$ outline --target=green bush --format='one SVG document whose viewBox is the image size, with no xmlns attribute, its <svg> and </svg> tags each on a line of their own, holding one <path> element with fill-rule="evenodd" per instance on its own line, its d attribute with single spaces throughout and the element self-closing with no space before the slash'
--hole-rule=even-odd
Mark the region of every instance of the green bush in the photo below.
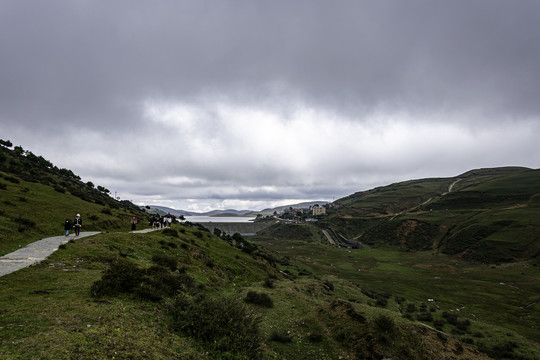
<svg viewBox="0 0 540 360">
<path fill-rule="evenodd" d="M 270 308 L 273 307 L 273 302 L 269 295 L 265 293 L 260 293 L 253 291 L 249 291 L 246 296 L 245 298 L 245 302 Z"/>
<path fill-rule="evenodd" d="M 155 264 L 168 268 L 172 271 L 176 271 L 178 264 L 178 260 L 174 257 L 169 256 L 165 255 L 153 255 L 152 260 Z"/>
<path fill-rule="evenodd" d="M 384 314 L 380 314 L 382 315 L 379 315 L 373 319 L 373 324 L 374 326 L 377 331 L 382 333 L 389 334 L 393 333 L 395 330 L 395 321 L 390 317 Z"/>
<path fill-rule="evenodd" d="M 270 337 L 271 342 L 272 341 L 283 343 L 290 343 L 292 342 L 292 338 L 288 333 L 273 331 Z"/>
<path fill-rule="evenodd" d="M 313 343 L 318 343 L 322 341 L 323 340 L 323 336 L 321 333 L 317 332 L 313 332 L 309 334 L 307 336 L 310 342 L 311 341 Z"/>
<path fill-rule="evenodd" d="M 184 296 L 179 296 L 170 308 L 171 323 L 174 330 L 188 335 L 204 343 L 212 358 L 221 358 L 223 353 L 229 353 L 239 358 L 260 359 L 261 355 L 259 328 L 260 319 L 253 313 L 248 311 L 246 307 L 239 301 L 231 298 L 219 299 L 205 298 L 194 301 Z"/>
<path fill-rule="evenodd" d="M 433 317 L 431 313 L 427 312 L 423 312 L 418 314 L 417 314 L 416 318 L 418 319 L 416 320 L 427 322 L 431 322 L 433 321 Z"/>
<path fill-rule="evenodd" d="M 175 295 L 180 291 L 190 291 L 195 289 L 195 282 L 192 277 L 184 273 L 174 274 L 165 268 L 160 266 L 153 266 L 148 269 L 143 269 L 128 261 L 115 261 L 104 273 L 101 280 L 94 282 L 91 287 L 90 292 L 93 297 L 114 296 L 124 293 L 131 294 L 144 300 L 158 301 L 166 297 L 171 297 Z"/>
<path fill-rule="evenodd" d="M 130 262 L 119 261 L 112 264 L 109 269 L 104 272 L 102 279 L 97 281 L 92 284 L 90 291 L 93 297 L 114 296 L 123 293 L 131 293 L 143 280 L 144 270 Z"/>
<path fill-rule="evenodd" d="M 266 278 L 263 284 L 266 288 L 270 288 L 270 289 L 275 287 L 273 280 L 269 278 Z"/>
<path fill-rule="evenodd" d="M 162 231 L 163 236 L 164 235 L 165 235 L 173 237 L 179 237 L 178 232 L 178 231 L 174 229 L 167 228 Z"/>
<path fill-rule="evenodd" d="M 445 312 L 442 313 L 442 315 L 446 320 L 449 324 L 456 325 L 457 325 L 458 321 L 458 316 L 457 314 L 449 313 L 445 311 Z"/>
</svg>

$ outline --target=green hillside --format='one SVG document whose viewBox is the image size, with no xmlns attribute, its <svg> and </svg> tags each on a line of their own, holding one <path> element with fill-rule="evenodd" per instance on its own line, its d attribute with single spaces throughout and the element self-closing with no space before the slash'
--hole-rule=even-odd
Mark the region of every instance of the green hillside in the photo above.
<svg viewBox="0 0 540 360">
<path fill-rule="evenodd" d="M 0 148 L 0 255 L 3 255 L 29 243 L 48 236 L 61 235 L 64 231 L 64 221 L 69 218 L 72 222 L 78 212 L 83 220 L 83 231 L 129 229 L 130 219 L 134 216 L 141 220 L 146 219 L 146 214 L 129 201 L 117 201 L 108 195 L 108 189 L 89 183 L 85 183 L 71 171 L 66 169 L 59 169 L 45 159 L 19 147 L 6 146 L 7 141 L 2 141 Z M 141 225 L 147 222 L 142 220 Z"/>
<path fill-rule="evenodd" d="M 0 150 L 0 252 L 5 253 L 46 236 L 63 234 L 63 221 L 77 213 L 83 215 L 85 230 L 106 230 L 98 235 L 71 240 L 43 262 L 0 278 L 0 359 L 334 359 L 540 359 L 540 336 L 537 326 L 540 310 L 540 262 L 529 253 L 536 241 L 532 216 L 538 203 L 533 193 L 537 183 L 535 171 L 523 169 L 485 170 L 457 178 L 412 181 L 342 198 L 343 207 L 316 224 L 274 224 L 247 240 L 238 235 L 217 237 L 198 224 L 173 224 L 173 228 L 141 234 L 127 232 L 131 216 L 142 219 L 147 215 L 131 203 L 114 201 L 104 188 L 85 183 L 69 170 L 56 168 L 44 159 L 4 142 Z M 466 254 L 493 254 L 472 247 L 482 241 L 508 243 L 513 262 L 485 265 L 470 261 Z M 359 251 L 331 246 L 322 231 L 327 226 L 340 234 L 374 241 Z M 456 191 L 487 200 L 469 208 L 434 207 L 448 200 Z M 463 231 L 473 232 L 475 226 L 497 230 L 486 237 L 471 242 Z M 520 240 L 507 241 L 504 234 L 522 229 Z M 505 206 L 496 206 L 494 199 L 506 193 Z M 522 189 L 509 191 L 505 176 Z M 516 211 L 514 219 L 508 216 L 509 210 Z M 495 249 L 508 249 L 500 244 Z M 452 192 L 445 194 L 453 183 Z"/>
<path fill-rule="evenodd" d="M 487 359 L 474 346 L 489 354 L 497 351 L 497 346 L 508 347 L 507 354 L 530 360 L 540 353 L 530 340 L 514 331 L 483 323 L 463 315 L 443 311 L 444 302 L 431 304 L 384 291 L 368 284 L 361 285 L 346 267 L 349 262 L 337 259 L 339 249 L 325 247 L 315 251 L 321 255 L 328 250 L 327 261 L 335 261 L 341 271 L 331 273 L 323 268 L 302 268 L 297 260 L 274 257 L 262 248 L 226 241 L 199 228 L 177 225 L 175 229 L 143 234 L 105 233 L 72 241 L 42 263 L 0 278 L 0 358 L 39 359 L 77 358 L 84 359 L 120 358 L 149 359 L 187 358 L 192 359 L 413 359 Z M 435 324 L 427 322 L 424 316 L 431 316 Z"/>
<path fill-rule="evenodd" d="M 474 170 L 453 178 L 417 180 L 399 183 L 352 195 L 336 202 L 343 207 L 334 212 L 320 224 L 331 228 L 348 238 L 358 240 L 367 245 L 374 246 L 394 245 L 406 250 L 425 250 L 459 256 L 469 260 L 490 263 L 526 260 L 540 257 L 540 171 L 515 167 Z"/>
</svg>

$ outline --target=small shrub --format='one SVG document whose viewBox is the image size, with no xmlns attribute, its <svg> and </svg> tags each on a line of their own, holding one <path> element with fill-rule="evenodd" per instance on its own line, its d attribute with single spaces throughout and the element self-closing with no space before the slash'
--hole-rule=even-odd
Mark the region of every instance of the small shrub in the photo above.
<svg viewBox="0 0 540 360">
<path fill-rule="evenodd" d="M 401 305 L 406 299 L 403 297 L 396 296 L 395 299 L 395 301 L 396 303 Z"/>
<path fill-rule="evenodd" d="M 177 230 L 168 228 L 165 228 L 162 232 L 163 235 L 165 235 L 173 237 L 179 237 L 178 232 Z"/>
<path fill-rule="evenodd" d="M 434 321 L 433 319 L 433 324 L 436 329 L 438 330 L 442 330 L 444 326 L 444 321 L 440 319 L 435 319 Z"/>
<path fill-rule="evenodd" d="M 288 333 L 273 331 L 270 337 L 270 341 L 273 341 L 281 343 L 290 343 L 292 342 L 292 338 Z"/>
<path fill-rule="evenodd" d="M 318 343 L 322 341 L 323 340 L 323 336 L 321 333 L 317 332 L 313 332 L 313 333 L 308 334 L 308 340 L 312 342 L 313 343 Z"/>
<path fill-rule="evenodd" d="M 433 321 L 433 317 L 431 313 L 427 312 L 423 312 L 418 314 L 417 314 L 416 318 L 418 319 L 416 320 L 427 322 L 431 322 Z"/>
<path fill-rule="evenodd" d="M 325 280 L 324 282 L 324 286 L 330 291 L 334 291 L 335 288 L 333 283 L 328 280 Z"/>
<path fill-rule="evenodd" d="M 92 284 L 90 291 L 93 297 L 114 296 L 120 293 L 128 293 L 133 291 L 143 280 L 144 270 L 138 267 L 134 264 L 130 262 L 116 262 L 111 264 L 110 268 L 104 272 L 102 279 L 97 281 Z"/>
<path fill-rule="evenodd" d="M 378 331 L 386 334 L 390 334 L 394 332 L 395 328 L 395 322 L 392 318 L 387 315 L 383 314 L 380 315 L 379 315 L 373 320 L 373 324 L 376 330 Z"/>
<path fill-rule="evenodd" d="M 194 231 L 194 235 L 200 239 L 204 238 L 203 237 L 203 233 L 200 231 L 196 231 L 195 233 Z"/>
<path fill-rule="evenodd" d="M 101 211 L 101 213 L 109 215 L 112 215 L 112 212 L 110 208 L 106 207 L 107 208 L 103 208 Z"/>
<path fill-rule="evenodd" d="M 273 307 L 273 302 L 269 295 L 265 293 L 260 293 L 253 291 L 249 291 L 246 296 L 244 300 L 247 303 L 258 305 L 269 308 Z"/>
<path fill-rule="evenodd" d="M 11 176 L 4 176 L 4 179 L 12 183 L 18 184 L 19 182 L 20 184 L 20 180 L 18 178 Z"/>
<path fill-rule="evenodd" d="M 470 320 L 466 319 L 465 320 L 459 321 L 457 321 L 456 326 L 459 329 L 463 331 L 467 331 L 471 323 L 470 324 Z"/>
<path fill-rule="evenodd" d="M 56 191 L 60 193 L 64 193 L 66 192 L 65 188 L 62 187 L 58 185 L 54 185 L 53 188 Z"/>
<path fill-rule="evenodd" d="M 388 302 L 386 298 L 382 297 L 378 297 L 376 301 L 376 306 L 382 307 L 386 307 L 387 306 L 387 302 Z"/>
<path fill-rule="evenodd" d="M 449 324 L 456 325 L 457 325 L 458 321 L 458 315 L 456 314 L 451 313 L 447 312 L 443 312 L 442 315 L 446 320 Z"/>
<path fill-rule="evenodd" d="M 264 282 L 263 281 L 263 286 L 267 288 L 270 288 L 271 289 L 275 287 L 273 280 L 269 278 L 266 278 Z"/>
<path fill-rule="evenodd" d="M 174 271 L 177 269 L 178 261 L 176 258 L 170 256 L 164 255 L 153 255 L 152 260 L 155 264 L 160 265 L 169 269 L 172 271 Z"/>
<path fill-rule="evenodd" d="M 261 354 L 259 325 L 260 319 L 237 300 L 229 298 L 221 299 L 205 298 L 193 301 L 184 296 L 179 296 L 169 310 L 172 326 L 175 331 L 184 333 L 205 343 L 210 352 L 222 353 L 226 352 L 234 355 L 235 358 L 261 359 Z M 220 358 L 216 355 L 212 358 Z"/>
<path fill-rule="evenodd" d="M 6 190 L 7 188 L 7 184 L 0 182 L 0 190 Z"/>
<path fill-rule="evenodd" d="M 88 218 L 91 220 L 95 221 L 99 220 L 99 217 L 97 215 L 93 214 L 94 215 L 90 215 Z"/>
<path fill-rule="evenodd" d="M 411 313 L 416 312 L 416 305 L 414 304 L 407 304 L 406 310 L 405 311 L 409 313 Z"/>
</svg>

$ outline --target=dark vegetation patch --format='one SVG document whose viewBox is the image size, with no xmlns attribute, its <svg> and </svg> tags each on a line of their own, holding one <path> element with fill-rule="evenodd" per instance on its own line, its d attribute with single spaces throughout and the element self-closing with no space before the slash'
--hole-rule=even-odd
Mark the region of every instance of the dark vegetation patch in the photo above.
<svg viewBox="0 0 540 360">
<path fill-rule="evenodd" d="M 161 266 L 153 266 L 147 269 L 142 268 L 131 262 L 125 260 L 121 261 L 119 260 L 112 263 L 110 267 L 103 274 L 101 279 L 93 283 L 90 290 L 91 295 L 96 298 L 107 296 L 116 296 L 120 294 L 131 294 L 144 300 L 155 301 L 159 301 L 166 297 L 170 297 L 181 291 L 184 292 L 195 289 L 195 282 L 192 277 L 184 273 L 173 274 L 167 269 Z"/>
<path fill-rule="evenodd" d="M 152 257 L 152 261 L 156 264 L 169 269 L 169 270 L 173 271 L 177 270 L 178 262 L 177 258 L 173 257 L 174 256 L 160 255 L 155 255 Z"/>
<path fill-rule="evenodd" d="M 292 342 L 292 336 L 286 332 L 280 331 L 282 332 L 277 331 L 273 331 L 269 339 L 271 341 L 287 344 Z"/>
<path fill-rule="evenodd" d="M 163 231 L 162 229 L 162 234 L 172 237 L 179 237 L 178 231 L 176 229 L 166 228 Z"/>
<path fill-rule="evenodd" d="M 192 337 L 204 343 L 205 349 L 210 351 L 210 358 L 260 359 L 262 355 L 260 332 L 259 328 L 260 318 L 250 311 L 240 302 L 232 298 L 216 299 L 208 297 L 193 299 L 183 296 L 178 296 L 169 311 L 172 320 L 171 322 L 173 330 Z"/>
<path fill-rule="evenodd" d="M 390 245 L 401 246 L 407 249 L 416 251 L 421 250 L 426 250 L 431 248 L 434 238 L 438 231 L 438 227 L 418 220 L 405 220 L 400 222 L 396 221 L 382 220 L 365 230 L 362 236 L 362 242 L 368 245 L 376 247 L 383 245 Z"/>
<path fill-rule="evenodd" d="M 249 291 L 246 295 L 245 299 L 243 300 L 247 303 L 249 303 L 257 305 L 264 307 L 271 308 L 273 307 L 273 302 L 269 295 L 265 293 L 262 293 L 254 291 Z"/>
</svg>

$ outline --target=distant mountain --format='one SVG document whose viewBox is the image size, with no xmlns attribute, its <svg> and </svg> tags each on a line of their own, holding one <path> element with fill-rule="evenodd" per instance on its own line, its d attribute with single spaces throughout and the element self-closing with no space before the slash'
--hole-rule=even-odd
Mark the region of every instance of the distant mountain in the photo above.
<svg viewBox="0 0 540 360">
<path fill-rule="evenodd" d="M 184 216 L 216 216 L 214 217 L 223 216 L 250 216 L 254 217 L 260 214 L 263 215 L 271 215 L 275 212 L 280 212 L 291 207 L 297 209 L 306 209 L 316 204 L 320 205 L 324 205 L 329 202 L 325 200 L 317 201 L 305 202 L 264 209 L 259 211 L 255 210 L 237 210 L 233 209 L 217 210 L 201 213 L 175 209 L 167 207 L 154 205 L 150 205 L 151 210 L 147 210 L 148 214 L 154 212 L 163 215 L 169 214 L 177 216 L 183 215 Z"/>
<path fill-rule="evenodd" d="M 254 211 L 250 210 L 241 210 L 227 209 L 225 210 L 215 210 L 208 212 L 200 214 L 202 216 L 243 216 Z"/>
<path fill-rule="evenodd" d="M 150 210 L 147 210 L 148 213 L 156 213 L 160 215 L 165 215 L 169 214 L 177 216 L 187 216 L 202 215 L 200 214 L 195 212 L 191 212 L 182 210 L 178 210 L 171 208 L 162 206 L 150 205 Z"/>
</svg>

